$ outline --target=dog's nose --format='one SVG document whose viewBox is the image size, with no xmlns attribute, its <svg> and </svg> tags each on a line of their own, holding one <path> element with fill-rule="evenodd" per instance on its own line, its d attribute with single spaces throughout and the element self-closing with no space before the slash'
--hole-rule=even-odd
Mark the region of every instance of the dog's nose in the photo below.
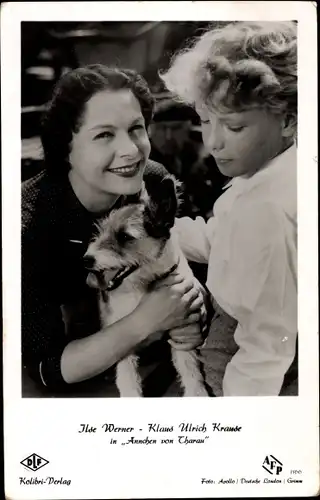
<svg viewBox="0 0 320 500">
<path fill-rule="evenodd" d="M 85 254 L 83 258 L 84 265 L 86 269 L 91 270 L 93 269 L 95 262 L 95 258 L 91 255 Z"/>
</svg>

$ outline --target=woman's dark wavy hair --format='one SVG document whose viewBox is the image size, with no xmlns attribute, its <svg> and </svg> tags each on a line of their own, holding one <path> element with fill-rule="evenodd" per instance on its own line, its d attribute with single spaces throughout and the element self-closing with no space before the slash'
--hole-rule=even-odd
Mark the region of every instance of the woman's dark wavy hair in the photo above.
<svg viewBox="0 0 320 500">
<path fill-rule="evenodd" d="M 46 169 L 51 173 L 57 176 L 66 175 L 70 167 L 69 160 L 70 146 L 73 136 L 80 128 L 85 106 L 89 99 L 95 94 L 104 90 L 115 91 L 125 89 L 130 89 L 140 103 L 142 114 L 145 120 L 146 127 L 148 127 L 153 115 L 154 99 L 144 78 L 133 70 L 112 67 L 96 64 L 75 69 L 63 75 L 54 88 L 52 99 L 42 119 L 41 138 Z"/>
</svg>

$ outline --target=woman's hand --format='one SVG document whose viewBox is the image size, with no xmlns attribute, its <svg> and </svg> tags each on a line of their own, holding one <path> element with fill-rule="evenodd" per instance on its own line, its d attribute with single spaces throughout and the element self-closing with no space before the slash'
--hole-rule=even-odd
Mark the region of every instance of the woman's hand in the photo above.
<svg viewBox="0 0 320 500">
<path fill-rule="evenodd" d="M 201 318 L 201 309 L 203 305 L 203 300 L 202 295 L 192 279 L 185 278 L 177 273 L 173 273 L 167 278 L 157 281 L 152 288 L 143 298 L 135 311 L 136 315 L 139 315 L 142 328 L 145 329 L 147 336 L 157 331 L 173 330 L 177 328 L 189 326 L 195 330 L 195 325 L 200 324 Z"/>
</svg>

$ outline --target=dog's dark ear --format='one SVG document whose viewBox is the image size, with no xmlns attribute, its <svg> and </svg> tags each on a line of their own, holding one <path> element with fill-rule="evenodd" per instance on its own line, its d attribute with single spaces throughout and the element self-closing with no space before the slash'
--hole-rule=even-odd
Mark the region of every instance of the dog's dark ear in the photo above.
<svg viewBox="0 0 320 500">
<path fill-rule="evenodd" d="M 144 216 L 144 225 L 146 230 L 149 235 L 155 238 L 170 238 L 170 230 L 173 226 L 178 207 L 177 182 L 172 176 L 166 176 L 162 181 L 157 184 L 152 191 L 148 193 L 149 197 L 145 207 Z"/>
</svg>

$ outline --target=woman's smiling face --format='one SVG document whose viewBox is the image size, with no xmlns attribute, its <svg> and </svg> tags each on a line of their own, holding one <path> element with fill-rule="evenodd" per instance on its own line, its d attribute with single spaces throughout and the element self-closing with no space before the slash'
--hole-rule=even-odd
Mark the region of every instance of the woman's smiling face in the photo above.
<svg viewBox="0 0 320 500">
<path fill-rule="evenodd" d="M 218 167 L 222 174 L 228 177 L 249 176 L 259 170 L 271 159 L 283 150 L 285 138 L 285 134 L 283 126 L 283 117 L 262 109 L 255 109 L 234 113 L 218 113 L 203 105 L 196 108 L 201 120 L 203 141 L 208 153 L 214 157 Z"/>
<path fill-rule="evenodd" d="M 137 193 L 141 188 L 144 169 L 150 153 L 150 145 L 139 101 L 129 89 L 113 91 L 105 90 L 93 95 L 86 104 L 78 132 L 74 133 L 69 157 L 70 167 L 70 177 L 73 186 L 77 186 L 76 191 L 83 193 L 86 200 L 91 197 L 94 205 L 94 198 L 100 199 L 104 195 L 128 195 Z"/>
</svg>

